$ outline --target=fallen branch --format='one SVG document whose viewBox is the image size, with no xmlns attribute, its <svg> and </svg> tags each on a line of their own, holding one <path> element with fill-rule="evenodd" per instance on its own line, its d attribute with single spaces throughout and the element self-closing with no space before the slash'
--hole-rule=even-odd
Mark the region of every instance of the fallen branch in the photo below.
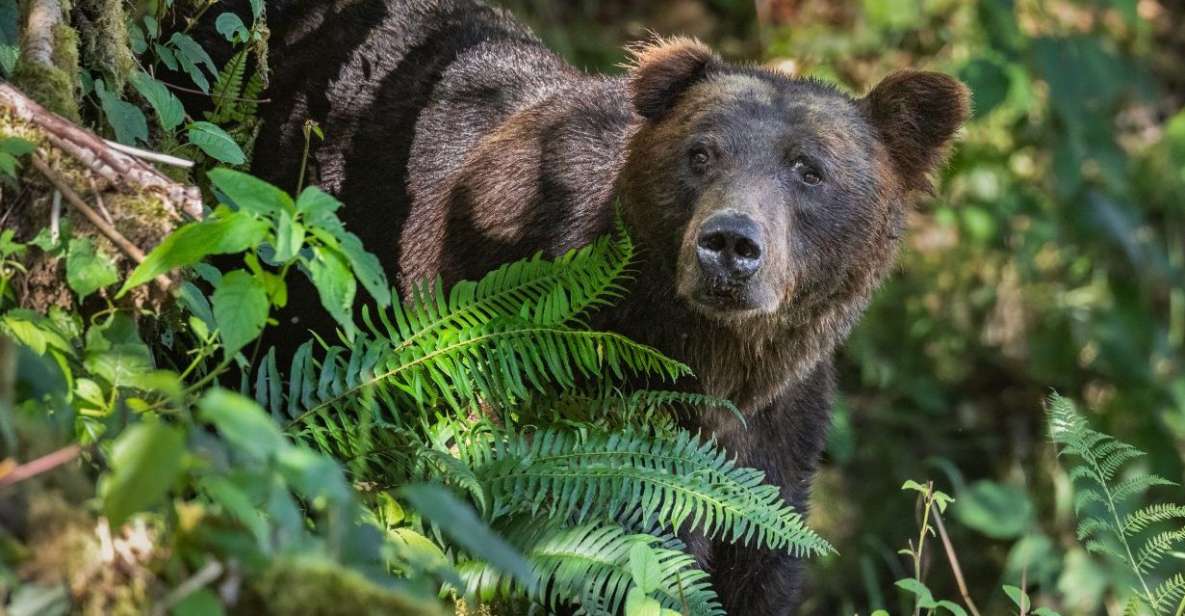
<svg viewBox="0 0 1185 616">
<path fill-rule="evenodd" d="M 33 154 L 31 160 L 33 165 L 65 198 L 67 202 L 79 212 L 106 237 L 130 258 L 140 265 L 145 259 L 145 254 L 141 249 L 130 242 L 117 230 L 104 220 L 102 216 L 88 205 L 58 174 L 54 172 L 40 156 Z M 156 282 L 161 289 L 167 291 L 171 286 L 171 281 L 163 275 L 156 278 Z"/>
<path fill-rule="evenodd" d="M 73 460 L 81 453 L 81 446 L 73 444 L 14 468 L 11 472 L 0 476 L 0 489 L 6 488 L 22 481 L 44 473 Z"/>
<path fill-rule="evenodd" d="M 178 184 L 135 156 L 109 146 L 105 140 L 90 132 L 47 110 L 6 82 L 0 86 L 0 106 L 10 110 L 16 118 L 33 124 L 42 131 L 50 144 L 64 152 L 113 185 L 157 193 L 162 197 L 170 214 L 180 221 L 182 212 L 194 220 L 202 217 L 202 203 L 200 193 L 196 187 Z"/>
</svg>

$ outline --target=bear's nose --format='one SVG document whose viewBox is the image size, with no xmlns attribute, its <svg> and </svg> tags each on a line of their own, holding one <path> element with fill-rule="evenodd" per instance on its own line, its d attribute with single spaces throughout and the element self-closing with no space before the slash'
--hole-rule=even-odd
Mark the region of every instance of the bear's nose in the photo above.
<svg viewBox="0 0 1185 616">
<path fill-rule="evenodd" d="M 749 216 L 737 214 L 721 214 L 709 218 L 701 227 L 697 242 L 697 253 L 700 264 L 705 273 L 733 282 L 742 282 L 752 277 L 760 268 L 762 260 L 762 249 L 760 229 L 754 220 Z"/>
</svg>

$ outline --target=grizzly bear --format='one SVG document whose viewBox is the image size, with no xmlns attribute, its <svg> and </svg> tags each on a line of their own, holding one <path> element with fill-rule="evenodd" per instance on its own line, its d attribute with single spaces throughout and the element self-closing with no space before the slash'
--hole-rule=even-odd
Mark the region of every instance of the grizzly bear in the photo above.
<svg viewBox="0 0 1185 616">
<path fill-rule="evenodd" d="M 436 275 L 448 283 L 478 277 L 498 264 L 537 253 L 557 256 L 609 232 L 618 207 L 640 251 L 634 279 L 624 300 L 598 315 L 596 324 L 648 344 L 694 368 L 696 390 L 735 401 L 746 421 L 722 411 L 697 416 L 692 426 L 712 435 L 742 464 L 761 469 L 796 509 L 803 510 L 825 438 L 835 384 L 832 357 L 890 268 L 912 199 L 930 189 L 929 176 L 943 160 L 948 144 L 969 113 L 968 91 L 956 80 L 938 73 L 907 71 L 890 75 L 863 97 L 854 98 L 825 83 L 763 68 L 729 64 L 696 40 L 658 39 L 631 49 L 632 62 L 622 76 L 589 75 L 568 65 L 504 11 L 475 0 L 281 0 L 268 5 L 273 73 L 254 160 L 255 173 L 286 188 L 297 183 L 307 118 L 318 122 L 326 135 L 310 155 L 317 182 L 345 202 L 344 220 L 383 261 L 403 289 Z M 794 613 L 801 584 L 800 564 L 789 555 L 691 537 L 689 547 L 711 576 L 728 614 L 746 616 Z M 293 293 L 300 329 L 324 327 L 313 293 Z"/>
</svg>

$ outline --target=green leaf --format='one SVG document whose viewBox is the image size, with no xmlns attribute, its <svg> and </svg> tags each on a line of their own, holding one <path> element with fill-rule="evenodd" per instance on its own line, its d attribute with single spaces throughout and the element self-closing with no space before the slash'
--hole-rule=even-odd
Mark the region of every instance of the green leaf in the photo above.
<svg viewBox="0 0 1185 616">
<path fill-rule="evenodd" d="M 352 318 L 352 310 L 356 289 L 356 282 L 344 258 L 340 253 L 324 247 L 316 247 L 313 251 L 313 258 L 304 260 L 310 278 L 317 290 L 322 304 L 333 317 L 345 330 L 350 337 L 355 330 Z"/>
<path fill-rule="evenodd" d="M 1022 613 L 1026 613 L 1030 611 L 1031 607 L 1029 598 L 1026 592 L 1018 587 L 1009 585 L 1004 585 L 1003 590 L 1013 603 Z"/>
<path fill-rule="evenodd" d="M 149 102 L 156 114 L 160 125 L 167 132 L 171 132 L 184 121 L 185 111 L 181 102 L 165 85 L 142 71 L 136 70 L 129 76 L 132 84 L 142 97 Z"/>
<path fill-rule="evenodd" d="M 624 611 L 625 616 L 663 616 L 663 607 L 656 599 L 649 597 L 638 586 L 630 589 L 625 602 Z"/>
<path fill-rule="evenodd" d="M 13 178 L 17 178 L 17 171 L 19 167 L 19 163 L 16 158 L 9 154 L 4 152 L 0 152 L 0 172 L 5 176 Z"/>
<path fill-rule="evenodd" d="M 279 213 L 275 231 L 276 237 L 275 253 L 274 257 L 275 261 L 283 263 L 288 261 L 295 257 L 302 247 L 305 236 L 305 229 L 303 225 L 296 221 L 290 211 L 284 210 Z"/>
<path fill-rule="evenodd" d="M 480 520 L 472 509 L 442 487 L 426 484 L 414 484 L 401 487 L 397 493 L 404 498 L 424 517 L 438 527 L 455 542 L 474 556 L 488 562 L 498 569 L 512 575 L 527 588 L 533 590 L 536 584 L 536 578 L 528 562 L 510 546 L 495 534 Z"/>
<path fill-rule="evenodd" d="M 316 186 L 308 186 L 298 196 L 295 206 L 298 211 L 303 214 L 310 224 L 319 225 L 326 224 L 340 226 L 340 221 L 330 216 L 342 206 L 341 202 Z"/>
<path fill-rule="evenodd" d="M 973 484 L 962 492 L 954 506 L 955 516 L 964 524 L 992 538 L 1003 539 L 1015 538 L 1025 533 L 1033 522 L 1033 506 L 1027 495 L 1020 488 L 984 480 Z"/>
<path fill-rule="evenodd" d="M 192 37 L 180 32 L 175 32 L 171 37 L 169 42 L 177 52 L 175 58 L 189 75 L 196 85 L 205 93 L 209 93 L 209 84 L 208 80 L 201 70 L 201 65 L 204 64 L 211 74 L 218 74 L 218 69 L 209 55 Z"/>
<path fill-rule="evenodd" d="M 896 581 L 895 585 L 915 595 L 918 606 L 924 609 L 932 609 L 938 606 L 933 597 L 931 592 L 925 584 L 915 578 L 907 578 Z"/>
<path fill-rule="evenodd" d="M 918 492 L 924 495 L 929 493 L 929 487 L 925 485 L 912 480 L 906 480 L 900 489 L 903 491 L 913 491 Z"/>
<path fill-rule="evenodd" d="M 67 283 L 78 295 L 81 300 L 98 290 L 118 282 L 118 272 L 112 260 L 99 251 L 90 239 L 85 237 L 75 237 L 70 240 L 67 254 L 66 271 Z"/>
<path fill-rule="evenodd" d="M 200 588 L 185 597 L 172 608 L 172 616 L 222 616 L 225 612 L 221 602 L 214 592 L 206 588 Z"/>
<path fill-rule="evenodd" d="M 238 450 L 258 460 L 265 460 L 273 458 L 289 444 L 271 418 L 253 401 L 239 394 L 222 389 L 216 388 L 207 392 L 198 403 L 199 418 L 214 425 L 228 442 Z"/>
<path fill-rule="evenodd" d="M 269 183 L 242 172 L 223 168 L 217 168 L 209 172 L 208 176 L 214 186 L 233 202 L 238 208 L 266 216 L 283 210 L 291 210 L 294 206 L 291 197 L 279 188 Z"/>
<path fill-rule="evenodd" d="M 244 163 L 247 159 L 240 147 L 229 134 L 216 125 L 205 121 L 195 121 L 188 126 L 188 136 L 189 142 L 198 147 L 209 156 L 221 162 L 236 165 Z"/>
<path fill-rule="evenodd" d="M 264 0 L 249 0 L 250 5 L 252 12 L 253 18 L 257 20 L 259 19 L 263 11 L 264 5 Z"/>
<path fill-rule="evenodd" d="M 656 553 L 647 543 L 639 541 L 631 549 L 629 555 L 630 570 L 634 581 L 644 594 L 648 595 L 654 591 L 660 582 L 661 567 Z"/>
<path fill-rule="evenodd" d="M 228 41 L 233 42 L 245 42 L 250 34 L 239 16 L 231 12 L 224 12 L 218 16 L 215 22 L 215 29 L 220 34 Z"/>
<path fill-rule="evenodd" d="M 238 253 L 260 244 L 266 239 L 268 223 L 247 212 L 236 212 L 183 226 L 166 237 L 132 273 L 117 295 L 121 296 L 131 289 L 175 268 L 195 264 L 209 255 Z"/>
<path fill-rule="evenodd" d="M 973 98 L 973 108 L 977 118 L 983 118 L 987 116 L 1007 99 L 1011 82 L 1009 75 L 1004 66 L 992 58 L 982 57 L 973 60 L 961 68 L 958 74 L 960 79 L 971 89 Z"/>
<path fill-rule="evenodd" d="M 13 136 L 0 138 L 0 151 L 7 153 L 14 156 L 22 156 L 27 155 L 35 151 L 37 146 L 36 144 L 23 138 Z"/>
<path fill-rule="evenodd" d="M 227 356 L 232 356 L 262 333 L 270 306 L 265 288 L 249 273 L 243 270 L 235 270 L 224 275 L 212 296 L 213 310 L 215 321 L 220 331 Z"/>
<path fill-rule="evenodd" d="M 115 133 L 116 141 L 128 145 L 135 145 L 136 141 L 148 143 L 148 134 L 147 121 L 142 111 L 134 105 L 120 99 L 117 94 L 106 90 L 103 80 L 99 79 L 95 81 L 96 93 L 100 100 L 104 115 Z"/>
<path fill-rule="evenodd" d="M 367 291 L 376 301 L 380 307 L 387 307 L 391 302 L 391 289 L 380 261 L 375 255 L 364 248 L 360 239 L 352 233 L 343 231 L 337 235 L 340 245 L 340 249 L 347 259 L 355 275 Z"/>
<path fill-rule="evenodd" d="M 118 528 L 133 514 L 160 502 L 181 473 L 185 441 L 185 434 L 178 429 L 161 423 L 140 423 L 129 428 L 119 436 L 112 447 L 110 459 L 110 469 L 102 481 L 101 492 L 104 512 L 113 528 Z"/>
</svg>

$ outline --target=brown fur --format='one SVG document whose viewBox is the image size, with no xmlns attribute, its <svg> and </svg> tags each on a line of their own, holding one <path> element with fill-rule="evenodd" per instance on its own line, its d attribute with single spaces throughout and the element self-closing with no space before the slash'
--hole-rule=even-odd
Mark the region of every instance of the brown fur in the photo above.
<svg viewBox="0 0 1185 616">
<path fill-rule="evenodd" d="M 347 225 L 398 274 L 403 291 L 439 275 L 447 283 L 479 277 L 494 266 L 539 252 L 556 257 L 609 231 L 618 205 L 639 248 L 634 280 L 622 302 L 591 317 L 594 326 L 623 333 L 690 365 L 697 376 L 676 386 L 731 399 L 742 409 L 748 428 L 724 411 L 689 418 L 687 427 L 712 435 L 741 464 L 761 469 L 789 503 L 803 510 L 825 437 L 834 386 L 831 359 L 892 264 L 910 198 L 931 186 L 928 176 L 943 160 L 947 145 L 968 112 L 967 92 L 955 79 L 933 73 L 901 72 L 856 101 L 827 85 L 769 70 L 728 64 L 695 39 L 658 39 L 631 49 L 631 63 L 624 77 L 589 76 L 568 66 L 504 12 L 472 0 L 358 0 L 331 10 L 318 1 L 293 4 L 274 27 L 275 89 L 257 145 L 256 172 L 287 187 L 299 173 L 303 121 L 318 120 L 328 139 L 312 153 L 319 182 L 344 200 Z M 789 556 L 684 533 L 693 554 L 709 572 L 729 614 L 760 616 L 792 614 L 801 584 L 798 561 Z M 760 249 L 760 266 L 741 285 L 723 285 L 701 251 L 704 227 L 730 216 L 745 218 Z M 293 305 L 306 304 L 301 323 L 316 323 L 316 294 L 292 290 Z M 711 152 L 703 169 L 690 164 L 689 153 Z"/>
</svg>

